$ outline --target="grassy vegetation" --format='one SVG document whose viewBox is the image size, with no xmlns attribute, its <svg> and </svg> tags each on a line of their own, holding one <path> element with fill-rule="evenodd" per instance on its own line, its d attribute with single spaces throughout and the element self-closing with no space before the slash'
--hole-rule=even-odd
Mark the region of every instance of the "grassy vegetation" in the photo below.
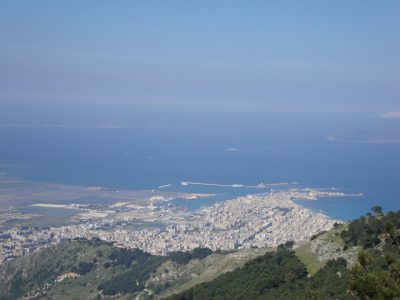
<svg viewBox="0 0 400 300">
<path fill-rule="evenodd" d="M 60 283 L 54 284 L 46 292 L 46 296 L 55 299 L 93 299 L 99 296 L 98 286 L 104 287 L 105 284 L 113 284 L 125 281 L 126 285 L 117 286 L 113 293 L 124 292 L 129 294 L 119 294 L 118 298 L 127 299 L 139 295 L 138 299 L 146 299 L 150 294 L 142 291 L 147 285 L 157 297 L 160 298 L 184 291 L 204 282 L 209 282 L 221 275 L 243 266 L 247 262 L 274 249 L 249 249 L 224 253 L 210 253 L 201 249 L 193 253 L 175 253 L 171 255 L 172 261 L 165 258 L 152 260 L 153 264 L 149 264 L 150 255 L 138 250 L 126 250 L 113 248 L 110 244 L 98 241 L 70 241 L 7 263 L 0 270 L 4 277 L 8 270 L 14 270 L 14 275 L 18 275 L 18 270 L 24 270 L 28 275 L 21 284 L 14 278 L 5 282 L 7 286 L 0 286 L 0 292 L 8 291 L 1 299 L 11 298 L 17 294 L 10 294 L 11 281 L 21 285 L 21 292 L 37 290 L 46 282 L 53 282 L 59 275 L 74 271 L 82 275 L 77 279 L 66 279 Z M 307 269 L 311 270 L 313 274 L 322 267 L 323 263 L 317 262 L 317 266 L 311 269 L 316 260 L 308 245 L 296 250 L 296 254 L 304 261 L 308 257 Z M 140 279 L 142 283 L 137 289 L 129 290 L 130 283 L 140 274 L 142 264 L 151 266 Z M 35 283 L 28 287 L 25 282 Z M 49 270 L 48 274 L 40 270 Z M 51 258 L 44 261 L 44 257 Z M 139 263 L 138 269 L 134 267 Z M 58 270 L 55 266 L 60 266 Z"/>
<path fill-rule="evenodd" d="M 329 232 L 313 237 L 310 243 L 299 248 L 294 252 L 289 250 L 287 244 L 280 246 L 277 252 L 269 253 L 248 262 L 242 267 L 221 275 L 214 280 L 197 285 L 170 297 L 171 300 L 210 299 L 261 299 L 379 299 L 400 299 L 400 211 L 383 214 L 379 207 L 374 209 L 375 213 L 350 222 L 348 226 L 338 226 Z M 342 257 L 352 256 L 361 249 L 365 249 L 358 253 L 357 261 L 349 270 L 347 260 Z M 319 263 L 315 262 L 320 254 L 323 258 Z M 327 260 L 331 257 L 336 259 Z"/>
<path fill-rule="evenodd" d="M 112 244 L 96 240 L 67 241 L 32 254 L 4 263 L 0 265 L 0 299 L 14 299 L 24 296 L 34 296 L 38 299 L 136 299 L 161 299 L 172 296 L 172 299 L 229 299 L 250 299 L 347 299 L 351 297 L 362 299 L 395 299 L 400 297 L 400 212 L 384 214 L 380 211 L 352 222 L 348 225 L 340 225 L 329 231 L 314 236 L 310 242 L 292 251 L 290 242 L 277 249 L 250 249 L 220 253 L 212 253 L 207 249 L 199 248 L 189 253 L 176 252 L 168 256 L 155 256 L 136 249 L 131 250 L 115 248 Z M 59 276 L 74 272 L 80 274 L 79 278 L 56 281 Z M 346 268 L 346 260 L 351 262 Z M 353 295 L 346 294 L 349 289 Z"/>
<path fill-rule="evenodd" d="M 328 262 L 328 264 L 309 279 L 305 266 L 291 250 L 286 245 L 281 247 L 275 252 L 269 252 L 262 256 L 248 262 L 243 267 L 238 268 L 231 272 L 226 273 L 209 282 L 198 285 L 183 292 L 172 296 L 167 299 L 176 300 L 203 299 L 231 299 L 229 300 L 249 299 L 349 299 L 346 293 L 347 277 L 346 261 L 342 259 Z"/>
<path fill-rule="evenodd" d="M 302 262 L 306 267 L 307 271 L 310 275 L 313 275 L 318 271 L 325 266 L 326 262 L 327 261 L 324 261 L 318 260 L 318 256 L 313 252 L 311 251 L 311 247 L 310 243 L 308 243 L 294 250 L 297 256 Z"/>
<path fill-rule="evenodd" d="M 246 249 L 244 250 L 236 251 L 231 253 L 223 254 L 214 253 L 202 260 L 195 260 L 189 263 L 188 265 L 176 268 L 172 271 L 181 275 L 176 280 L 171 282 L 171 286 L 160 294 L 166 296 L 181 292 L 201 283 L 212 281 L 220 275 L 233 270 L 244 265 L 248 261 L 257 257 L 265 254 L 266 252 L 273 251 L 273 249 Z"/>
<path fill-rule="evenodd" d="M 143 291 L 147 285 L 147 281 L 163 262 L 174 260 L 176 265 L 183 267 L 192 260 L 198 260 L 206 257 L 212 252 L 207 249 L 197 249 L 192 252 L 182 253 L 174 253 L 171 257 L 159 256 L 154 256 L 137 249 L 128 250 L 113 247 L 112 244 L 96 240 L 67 241 L 42 250 L 36 253 L 7 262 L 0 266 L 0 299 L 15 299 L 25 295 L 36 296 L 36 298 L 51 299 L 92 299 L 106 295 L 113 295 L 118 294 L 118 298 L 131 298 L 137 293 L 147 295 Z M 56 281 L 59 276 L 72 272 L 79 274 L 79 278 L 70 279 L 66 278 L 60 282 Z"/>
<path fill-rule="evenodd" d="M 4 285 L 0 290 L 0 299 L 14 299 L 22 296 L 29 291 L 39 290 L 45 283 L 52 282 L 62 274 L 70 272 L 75 268 L 79 268 L 80 263 L 88 263 L 98 266 L 103 259 L 96 256 L 96 251 L 100 250 L 105 253 L 110 252 L 112 248 L 110 244 L 94 241 L 70 241 L 47 248 L 35 253 L 2 264 L 0 268 L 0 281 Z M 82 280 L 78 280 L 75 284 Z M 81 277 L 84 278 L 86 274 Z"/>
</svg>

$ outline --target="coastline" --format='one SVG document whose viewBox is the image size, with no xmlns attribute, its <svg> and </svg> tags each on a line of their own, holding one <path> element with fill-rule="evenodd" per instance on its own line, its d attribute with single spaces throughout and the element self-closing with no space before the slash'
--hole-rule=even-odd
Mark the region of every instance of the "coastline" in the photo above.
<svg viewBox="0 0 400 300">
<path fill-rule="evenodd" d="M 273 247 L 290 240 L 301 242 L 321 231 L 331 228 L 333 224 L 343 222 L 338 219 L 333 219 L 322 213 L 313 211 L 297 203 L 297 199 L 314 202 L 325 197 L 345 197 L 347 194 L 338 191 L 307 188 L 272 190 L 268 193 L 247 195 L 216 202 L 193 211 L 187 211 L 183 206 L 172 204 L 174 198 L 159 195 L 154 197 L 154 191 L 140 191 L 141 199 L 126 198 L 139 191 L 123 191 L 89 187 L 82 190 L 113 198 L 99 203 L 85 202 L 85 198 L 75 198 L 74 203 L 65 204 L 52 202 L 48 198 L 46 203 L 39 202 L 31 203 L 30 207 L 50 210 L 59 209 L 74 211 L 76 213 L 67 216 L 66 225 L 34 229 L 30 227 L 22 231 L 16 227 L 7 231 L 11 238 L 5 243 L 9 249 L 19 249 L 19 243 L 25 240 L 25 236 L 33 238 L 32 249 L 38 249 L 47 244 L 57 243 L 63 240 L 81 238 L 90 239 L 95 237 L 128 248 L 138 248 L 153 254 L 164 255 L 171 251 L 187 251 L 199 247 L 205 247 L 215 250 L 226 250 Z M 189 203 L 206 201 L 213 194 L 196 194 L 167 192 L 169 196 L 174 195 Z M 12 255 L 24 255 L 18 252 L 12 252 Z M 2 257 L 7 258 L 8 249 Z M 7 215 L 13 217 L 12 213 Z"/>
</svg>

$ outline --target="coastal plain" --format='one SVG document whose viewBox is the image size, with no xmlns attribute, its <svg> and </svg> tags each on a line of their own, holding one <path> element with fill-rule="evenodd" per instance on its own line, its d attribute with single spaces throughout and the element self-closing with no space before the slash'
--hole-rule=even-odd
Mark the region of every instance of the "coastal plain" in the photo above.
<svg viewBox="0 0 400 300">
<path fill-rule="evenodd" d="M 66 240 L 98 238 L 124 248 L 137 248 L 156 255 L 165 255 L 174 251 L 190 251 L 201 246 L 216 251 L 275 247 L 288 241 L 302 242 L 321 231 L 330 229 L 336 223 L 342 223 L 319 212 L 315 212 L 297 203 L 297 200 L 315 201 L 325 197 L 339 197 L 360 196 L 356 194 L 346 194 L 333 189 L 291 188 L 276 190 L 266 190 L 265 193 L 248 195 L 207 205 L 195 210 L 188 210 L 184 205 L 176 204 L 173 200 L 179 199 L 190 200 L 209 197 L 213 194 L 184 193 L 159 190 L 121 190 L 92 186 L 88 187 L 72 186 L 49 183 L 40 183 L 3 178 L 0 187 L 2 197 L 0 216 L 0 261 L 5 261 Z"/>
</svg>

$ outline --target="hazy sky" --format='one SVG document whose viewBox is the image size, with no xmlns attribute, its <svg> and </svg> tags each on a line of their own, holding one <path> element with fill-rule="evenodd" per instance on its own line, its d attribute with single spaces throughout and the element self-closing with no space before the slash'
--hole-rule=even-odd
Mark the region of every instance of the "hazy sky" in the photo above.
<svg viewBox="0 0 400 300">
<path fill-rule="evenodd" d="M 138 122 L 155 122 L 165 114 L 175 118 L 187 116 L 215 117 L 265 115 L 288 115 L 366 117 L 400 110 L 400 1 L 391 0 L 281 1 L 39 1 L 1 0 L 0 5 L 0 124 L 134 124 Z"/>
</svg>

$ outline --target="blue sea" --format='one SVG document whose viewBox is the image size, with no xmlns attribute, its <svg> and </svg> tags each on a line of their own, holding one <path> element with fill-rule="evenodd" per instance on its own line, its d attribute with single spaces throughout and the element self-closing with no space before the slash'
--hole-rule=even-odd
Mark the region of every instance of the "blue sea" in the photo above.
<svg viewBox="0 0 400 300">
<path fill-rule="evenodd" d="M 302 200 L 302 204 L 316 211 L 321 211 L 332 217 L 347 220 L 365 214 L 373 205 L 380 205 L 386 210 L 400 210 L 400 144 L 375 144 L 327 141 L 325 132 L 317 130 L 306 134 L 300 129 L 288 132 L 275 129 L 254 131 L 198 129 L 88 129 L 66 128 L 0 128 L 0 171 L 5 171 L 10 176 L 37 181 L 41 181 L 80 185 L 96 185 L 115 188 L 140 189 L 155 189 L 162 185 L 172 184 L 165 190 L 216 193 L 214 198 L 200 200 L 203 205 L 216 200 L 227 199 L 244 194 L 261 192 L 266 190 L 202 186 L 181 186 L 181 181 L 187 181 L 211 183 L 255 185 L 261 182 L 269 183 L 280 182 L 298 182 L 299 187 L 326 188 L 334 187 L 349 193 L 363 193 L 363 197 L 330 198 L 311 202 Z M 188 203 L 189 206 L 198 206 L 199 202 Z"/>
</svg>

